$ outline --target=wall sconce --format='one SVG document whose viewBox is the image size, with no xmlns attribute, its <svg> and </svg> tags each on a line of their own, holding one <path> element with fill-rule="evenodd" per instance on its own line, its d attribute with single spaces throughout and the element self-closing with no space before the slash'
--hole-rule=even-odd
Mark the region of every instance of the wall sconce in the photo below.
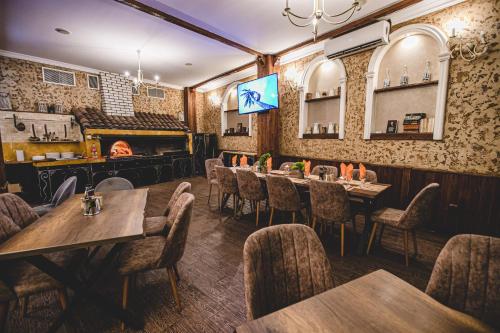
<svg viewBox="0 0 500 333">
<path fill-rule="evenodd" d="M 480 31 L 479 36 L 473 37 L 463 37 L 463 32 L 466 26 L 466 23 L 460 20 L 453 20 L 448 25 L 448 29 L 450 34 L 448 42 L 448 46 L 451 52 L 451 57 L 456 59 L 459 55 L 464 61 L 470 62 L 476 59 L 486 53 L 488 49 L 488 44 L 486 41 L 484 31 Z"/>
<path fill-rule="evenodd" d="M 221 98 L 216 94 L 214 93 L 210 95 L 209 98 L 210 101 L 213 106 L 218 106 L 221 102 Z"/>
</svg>

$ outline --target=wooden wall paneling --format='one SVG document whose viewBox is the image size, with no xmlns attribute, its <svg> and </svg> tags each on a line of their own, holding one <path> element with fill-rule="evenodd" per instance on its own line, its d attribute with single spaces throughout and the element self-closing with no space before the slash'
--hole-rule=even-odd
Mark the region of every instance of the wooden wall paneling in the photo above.
<svg viewBox="0 0 500 333">
<path fill-rule="evenodd" d="M 196 133 L 196 100 L 195 89 L 186 87 L 184 90 L 184 114 L 185 122 L 191 131 L 191 132 Z"/>
</svg>

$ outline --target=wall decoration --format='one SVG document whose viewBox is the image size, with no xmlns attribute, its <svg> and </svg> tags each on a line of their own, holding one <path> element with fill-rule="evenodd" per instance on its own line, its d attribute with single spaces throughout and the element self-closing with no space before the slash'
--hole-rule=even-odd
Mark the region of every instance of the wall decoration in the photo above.
<svg viewBox="0 0 500 333">
<path fill-rule="evenodd" d="M 407 66 L 405 64 L 403 67 L 402 73 L 400 79 L 400 84 L 401 86 L 408 85 L 409 83 L 409 79 Z"/>
<path fill-rule="evenodd" d="M 390 120 L 387 122 L 387 126 L 386 133 L 392 134 L 397 133 L 398 125 L 398 121 L 396 120 Z"/>
<path fill-rule="evenodd" d="M 385 77 L 383 83 L 383 87 L 386 88 L 390 87 L 390 81 L 391 83 L 390 76 L 390 72 L 389 68 L 386 68 Z"/>
<path fill-rule="evenodd" d="M 9 94 L 7 93 L 0 93 L 0 110 L 11 110 L 12 108 L 12 107 Z"/>
<path fill-rule="evenodd" d="M 425 66 L 425 68 L 423 76 L 422 81 L 430 81 L 431 79 L 431 70 L 430 68 L 431 64 L 429 60 L 427 60 Z"/>
</svg>

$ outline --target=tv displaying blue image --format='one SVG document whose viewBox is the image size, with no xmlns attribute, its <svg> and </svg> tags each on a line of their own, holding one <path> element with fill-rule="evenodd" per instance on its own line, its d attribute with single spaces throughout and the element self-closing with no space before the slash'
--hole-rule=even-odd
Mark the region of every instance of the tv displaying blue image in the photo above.
<svg viewBox="0 0 500 333">
<path fill-rule="evenodd" d="M 279 106 L 278 81 L 278 76 L 276 73 L 255 80 L 242 83 L 237 86 L 238 102 L 238 108 L 239 114 L 247 114 L 257 112 L 262 112 L 273 109 L 277 109 Z"/>
</svg>

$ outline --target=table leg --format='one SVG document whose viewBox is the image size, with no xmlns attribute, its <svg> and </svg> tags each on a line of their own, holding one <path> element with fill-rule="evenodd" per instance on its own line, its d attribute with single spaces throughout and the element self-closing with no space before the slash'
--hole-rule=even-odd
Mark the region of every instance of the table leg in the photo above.
<svg viewBox="0 0 500 333">
<path fill-rule="evenodd" d="M 358 243 L 358 247 L 357 251 L 358 255 L 365 255 L 366 253 L 366 247 L 369 236 L 372 226 L 371 215 L 375 206 L 375 201 L 367 198 L 363 199 L 364 203 L 365 223 L 365 224 L 360 238 Z"/>
</svg>

